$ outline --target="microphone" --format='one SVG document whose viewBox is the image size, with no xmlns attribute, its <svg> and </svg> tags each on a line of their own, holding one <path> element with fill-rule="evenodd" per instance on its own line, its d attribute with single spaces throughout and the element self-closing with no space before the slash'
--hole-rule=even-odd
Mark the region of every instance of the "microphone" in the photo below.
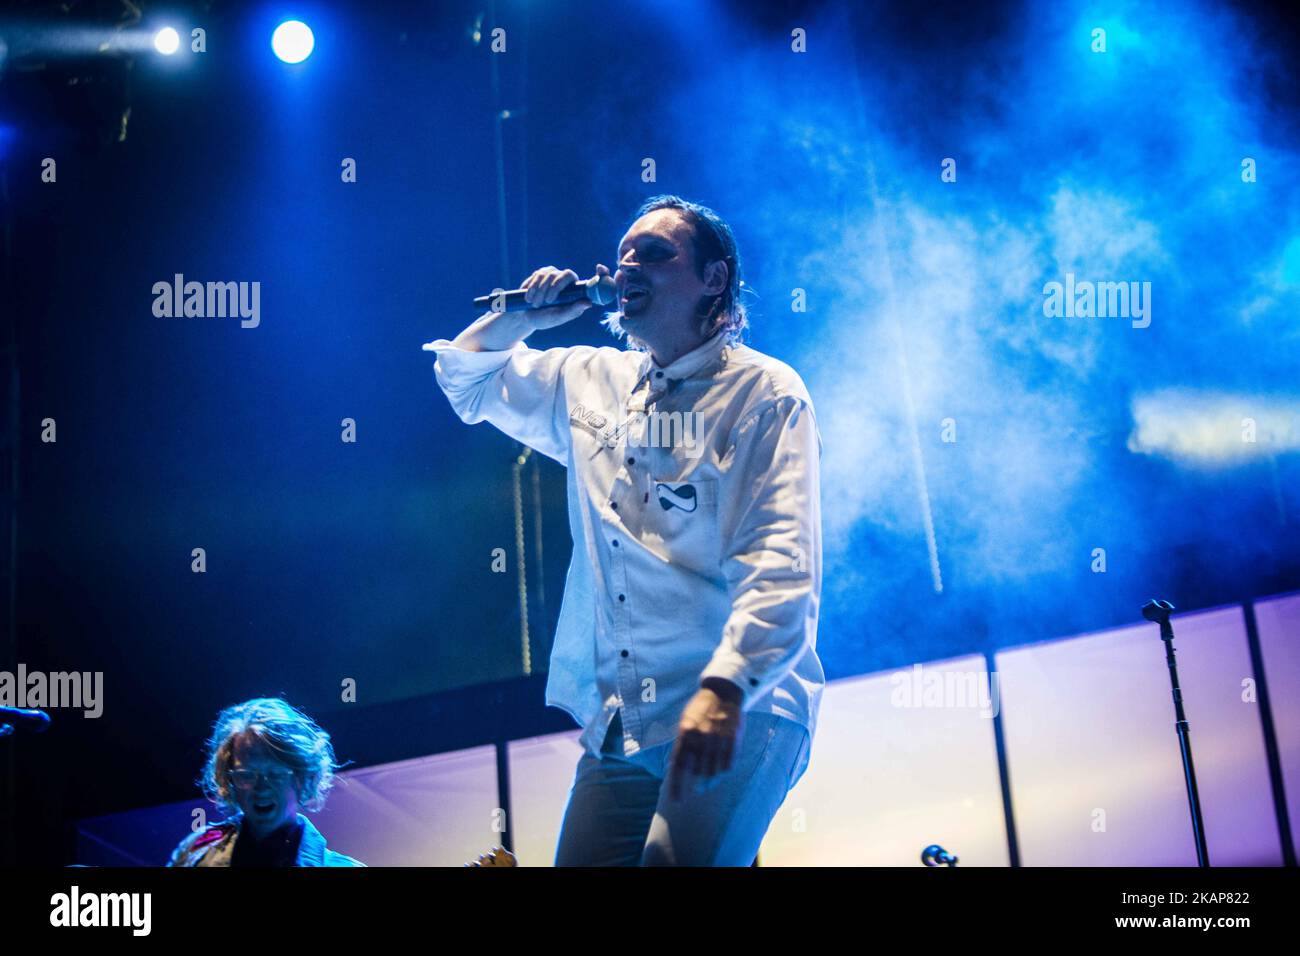
<svg viewBox="0 0 1300 956">
<path fill-rule="evenodd" d="M 1169 602 L 1164 600 L 1152 599 L 1142 607 L 1142 613 L 1145 619 L 1159 625 L 1161 640 L 1173 641 L 1173 633 L 1170 616 L 1175 607 Z"/>
<path fill-rule="evenodd" d="M 41 710 L 12 708 L 0 706 L 0 738 L 16 731 L 39 733 L 48 729 L 50 725 L 50 716 Z"/>
<path fill-rule="evenodd" d="M 1142 607 L 1142 613 L 1145 619 L 1149 621 L 1162 624 L 1168 621 L 1171 613 L 1174 609 L 1173 605 L 1168 601 L 1153 599 Z"/>
<path fill-rule="evenodd" d="M 593 304 L 604 306 L 614 302 L 616 295 L 616 284 L 611 276 L 596 275 L 588 279 L 572 283 L 558 293 L 554 302 L 533 306 L 526 301 L 527 289 L 516 289 L 478 297 L 474 299 L 475 307 L 497 312 L 511 312 L 566 304 L 586 299 Z"/>
</svg>

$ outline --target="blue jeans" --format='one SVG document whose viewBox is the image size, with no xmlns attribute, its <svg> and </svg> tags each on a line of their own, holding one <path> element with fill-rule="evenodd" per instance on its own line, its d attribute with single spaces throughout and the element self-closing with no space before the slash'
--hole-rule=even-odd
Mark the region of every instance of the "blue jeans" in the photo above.
<svg viewBox="0 0 1300 956">
<path fill-rule="evenodd" d="M 673 740 L 625 758 L 622 754 L 622 724 L 620 714 L 611 722 L 599 759 L 585 750 L 578 763 L 557 846 L 555 866 L 628 866 L 641 865 L 750 866 L 774 816 L 807 764 L 810 745 L 808 731 L 794 721 L 768 713 L 747 713 L 730 770 L 705 780 L 687 774 L 680 800 L 673 802 L 666 782 Z"/>
</svg>

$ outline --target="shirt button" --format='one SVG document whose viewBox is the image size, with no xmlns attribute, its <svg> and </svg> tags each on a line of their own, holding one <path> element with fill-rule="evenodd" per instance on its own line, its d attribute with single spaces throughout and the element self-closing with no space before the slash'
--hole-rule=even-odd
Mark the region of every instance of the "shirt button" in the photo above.
<svg viewBox="0 0 1300 956">
<path fill-rule="evenodd" d="M 627 460 L 627 464 L 630 465 L 634 465 L 635 463 L 635 458 L 630 456 Z"/>
<path fill-rule="evenodd" d="M 612 541 L 613 548 L 614 547 L 619 547 L 619 541 L 616 539 Z"/>
<path fill-rule="evenodd" d="M 749 683 L 753 686 L 757 686 L 758 681 L 754 678 L 750 678 Z"/>
<path fill-rule="evenodd" d="M 626 650 L 622 650 L 621 652 L 621 656 L 625 658 L 629 656 L 629 652 Z"/>
<path fill-rule="evenodd" d="M 621 602 L 625 602 L 625 595 L 623 594 L 619 594 L 617 599 Z"/>
<path fill-rule="evenodd" d="M 616 511 L 618 508 L 617 502 L 611 500 L 610 504 L 611 508 Z"/>
<path fill-rule="evenodd" d="M 657 372 L 656 373 L 656 378 L 663 378 L 665 374 L 661 371 Z"/>
</svg>

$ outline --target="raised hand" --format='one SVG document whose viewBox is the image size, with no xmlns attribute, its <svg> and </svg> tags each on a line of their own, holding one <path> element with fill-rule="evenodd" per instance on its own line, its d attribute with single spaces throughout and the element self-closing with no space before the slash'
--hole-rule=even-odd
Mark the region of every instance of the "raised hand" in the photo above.
<svg viewBox="0 0 1300 956">
<path fill-rule="evenodd" d="M 545 304 L 554 302 L 559 293 L 580 279 L 572 269 L 562 269 L 552 266 L 545 266 L 532 273 L 520 286 L 527 291 L 526 299 L 532 307 L 524 314 L 534 329 L 543 329 L 555 327 L 573 320 L 590 308 L 592 303 L 586 299 L 567 304 L 551 306 Z M 606 266 L 598 264 L 595 272 L 599 275 L 611 275 Z"/>
</svg>

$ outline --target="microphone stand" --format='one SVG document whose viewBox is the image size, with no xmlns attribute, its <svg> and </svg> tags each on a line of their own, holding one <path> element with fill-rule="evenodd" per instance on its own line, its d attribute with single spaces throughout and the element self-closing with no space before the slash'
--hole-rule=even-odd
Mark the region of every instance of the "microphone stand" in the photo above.
<svg viewBox="0 0 1300 956">
<path fill-rule="evenodd" d="M 1176 669 L 1173 629 L 1169 619 L 1174 606 L 1166 601 L 1154 599 L 1142 607 L 1143 618 L 1159 624 L 1161 638 L 1165 645 L 1166 657 L 1170 678 L 1176 719 L 1176 730 L 1178 734 L 1191 815 L 1199 867 L 1209 867 L 1208 852 L 1190 744 L 1189 725 L 1184 712 L 1182 696 Z"/>
</svg>

